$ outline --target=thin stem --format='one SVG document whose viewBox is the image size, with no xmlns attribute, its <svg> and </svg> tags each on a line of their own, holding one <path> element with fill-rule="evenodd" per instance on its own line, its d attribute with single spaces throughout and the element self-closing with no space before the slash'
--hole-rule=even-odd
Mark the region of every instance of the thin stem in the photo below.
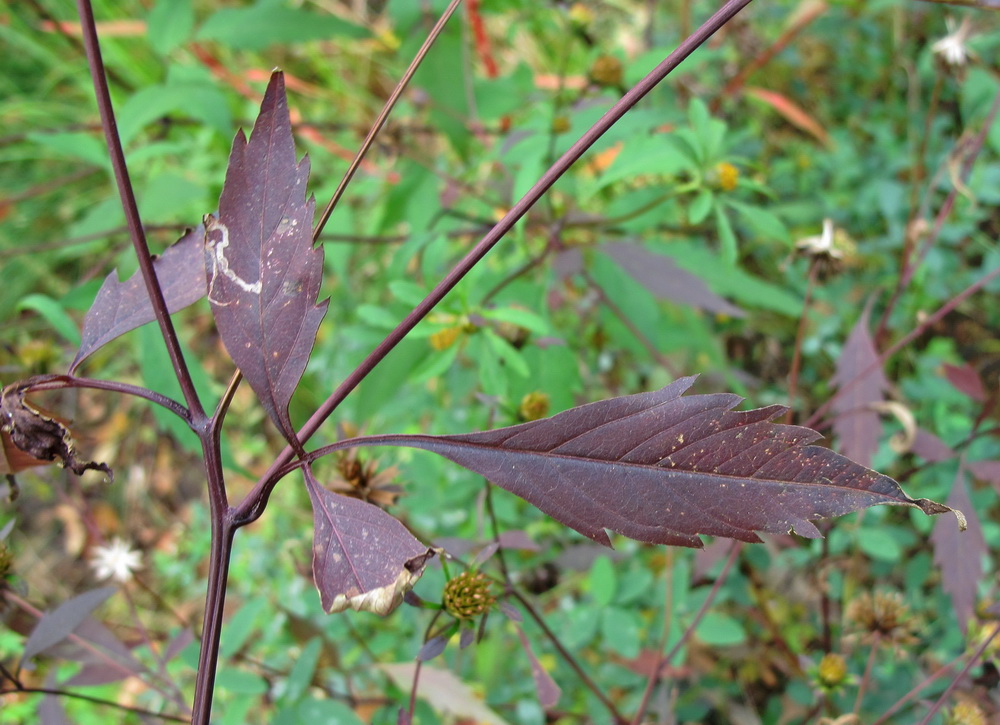
<svg viewBox="0 0 1000 725">
<path fill-rule="evenodd" d="M 95 21 L 90 0 L 77 0 L 83 38 L 107 146 L 130 236 L 149 297 L 188 408 L 191 412 L 193 424 L 203 425 L 207 420 L 186 364 L 153 266 L 153 262 L 144 233 L 118 132 L 97 34 Z"/>
<path fill-rule="evenodd" d="M 801 362 L 801 350 L 808 318 L 808 314 L 817 277 L 819 261 L 818 257 L 813 257 L 810 262 L 805 298 L 803 304 L 803 309 L 799 322 L 793 350 L 793 357 L 788 379 L 788 409 L 785 414 L 784 423 L 788 424 L 792 423 L 794 412 Z"/>
<path fill-rule="evenodd" d="M 614 704 L 593 681 L 546 623 L 527 598 L 516 590 L 511 590 L 510 594 L 517 599 L 540 628 L 556 649 L 587 689 L 593 693 L 610 712 L 616 723 L 623 723 L 628 722 L 618 711 Z"/>
<path fill-rule="evenodd" d="M 126 677 L 135 676 L 140 674 L 109 654 L 101 647 L 75 633 L 71 633 L 66 639 L 87 652 L 97 661 L 106 666 L 110 670 L 115 671 Z M 9 589 L 0 592 L 2 599 L 16 606 L 33 617 L 37 620 L 42 618 L 43 613 Z M 163 688 L 159 683 L 152 681 L 146 683 L 149 687 L 159 693 L 167 700 L 171 699 L 172 693 Z M 17 682 L 16 678 L 11 677 L 12 681 Z"/>
<path fill-rule="evenodd" d="M 710 608 L 720 589 L 743 547 L 743 543 L 735 540 L 731 546 L 730 552 L 708 595 L 682 636 L 667 654 L 661 657 L 659 668 L 669 664 L 687 641 L 693 634 L 695 629 Z"/>
<path fill-rule="evenodd" d="M 142 398 L 162 406 L 179 417 L 190 425 L 191 421 L 190 412 L 181 404 L 160 394 L 142 387 L 120 382 L 78 377 L 70 375 L 58 375 L 51 374 L 36 376 L 19 382 L 17 386 L 27 391 L 41 391 L 71 388 L 85 388 L 103 390 Z"/>
<path fill-rule="evenodd" d="M 664 577 L 665 581 L 663 624 L 663 632 L 658 649 L 661 653 L 668 642 L 674 615 L 674 592 L 673 581 L 674 577 L 673 564 L 674 557 L 672 548 L 667 547 L 665 553 Z M 656 664 L 651 670 L 638 708 L 632 721 L 633 725 L 640 725 L 648 709 L 649 702 L 656 686 L 659 682 L 663 663 L 658 659 Z"/>
<path fill-rule="evenodd" d="M 874 641 L 872 642 L 864 673 L 859 686 L 852 712 L 857 717 L 860 710 L 864 695 L 871 680 L 871 676 L 880 640 L 880 635 L 874 632 Z"/>
<path fill-rule="evenodd" d="M 897 284 L 876 328 L 875 339 L 880 339 L 886 330 L 890 316 L 902 294 L 909 285 L 927 255 L 936 243 L 947 219 L 950 215 L 959 194 L 971 174 L 972 168 L 984 145 L 988 133 L 1000 109 L 1000 90 L 995 95 L 990 110 L 979 131 L 971 143 L 967 142 L 960 169 L 944 202 L 937 213 L 932 231 L 927 236 L 922 246 L 918 248 L 917 239 L 907 239 L 904 245 L 902 268 Z"/>
<path fill-rule="evenodd" d="M 217 429 L 211 434 L 202 434 L 202 444 L 207 476 L 211 523 L 212 527 L 208 579 L 193 712 L 192 725 L 209 725 L 223 620 L 228 574 L 235 533 L 238 527 L 235 523 L 226 496 Z"/>
<path fill-rule="evenodd" d="M 371 128 L 341 181 L 317 222 L 313 232 L 313 241 L 318 240 L 325 226 L 346 189 L 394 107 L 433 44 L 443 30 L 445 25 L 459 5 L 462 0 L 452 0 L 428 35 L 401 79 L 397 84 Z"/>
<path fill-rule="evenodd" d="M 299 441 L 304 444 L 349 394 L 465 276 L 503 237 L 568 169 L 612 126 L 702 44 L 753 0 L 728 0 L 725 5 L 713 14 L 697 31 L 687 38 L 652 71 L 629 91 L 568 150 L 483 238 L 362 362 L 315 412 L 298 432 Z M 277 481 L 276 474 L 293 456 L 292 446 L 286 446 L 239 506 L 238 518 L 249 520 L 252 512 L 258 515 Z"/>
<path fill-rule="evenodd" d="M 159 713 L 139 707 L 124 705 L 117 702 L 72 691 L 48 688 L 26 687 L 21 686 L 17 682 L 14 690 L 0 690 L 0 698 L 7 694 L 40 694 L 75 699 L 98 705 L 103 705 L 124 712 L 132 713 L 146 717 L 151 717 L 169 721 L 187 723 L 188 719 L 184 717 Z"/>
<path fill-rule="evenodd" d="M 980 661 L 983 656 L 983 654 L 1000 632 L 1000 623 L 994 627 L 990 636 L 983 641 L 960 672 L 954 677 L 948 686 L 918 725 L 927 725 L 948 699 L 960 682 L 964 681 L 966 676 L 974 664 Z"/>
</svg>

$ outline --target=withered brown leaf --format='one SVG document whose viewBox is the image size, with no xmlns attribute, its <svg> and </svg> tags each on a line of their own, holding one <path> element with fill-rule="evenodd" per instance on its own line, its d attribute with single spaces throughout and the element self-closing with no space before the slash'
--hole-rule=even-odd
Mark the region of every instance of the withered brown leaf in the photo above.
<svg viewBox="0 0 1000 725">
<path fill-rule="evenodd" d="M 25 400 L 26 387 L 16 384 L 4 388 L 0 397 L 0 430 L 8 434 L 12 443 L 19 449 L 39 460 L 55 462 L 79 475 L 88 470 L 100 470 L 113 481 L 113 472 L 107 464 L 86 460 L 78 455 L 70 430 L 63 423 L 41 412 Z"/>
</svg>

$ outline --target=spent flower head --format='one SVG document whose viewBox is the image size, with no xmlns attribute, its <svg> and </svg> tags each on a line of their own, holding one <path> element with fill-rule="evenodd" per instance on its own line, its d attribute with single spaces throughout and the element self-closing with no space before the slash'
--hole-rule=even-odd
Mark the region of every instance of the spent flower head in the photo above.
<svg viewBox="0 0 1000 725">
<path fill-rule="evenodd" d="M 899 647 L 903 647 L 914 644 L 917 640 L 915 633 L 917 623 L 901 595 L 896 592 L 878 592 L 873 595 L 865 592 L 853 599 L 845 608 L 845 619 L 851 623 L 863 642 L 870 644 L 878 644 L 883 642 Z"/>
<path fill-rule="evenodd" d="M 956 25 L 954 18 L 947 18 L 946 23 L 949 33 L 937 41 L 932 46 L 932 52 L 941 58 L 946 65 L 960 67 L 965 65 L 972 54 L 968 47 L 967 42 L 971 34 L 972 28 L 969 15 L 962 19 L 961 23 Z"/>
<path fill-rule="evenodd" d="M 92 553 L 90 564 L 98 578 L 103 579 L 111 578 L 122 583 L 128 582 L 133 577 L 133 572 L 139 569 L 142 564 L 142 557 L 141 552 L 132 549 L 129 544 L 117 536 L 109 545 L 95 547 Z"/>
</svg>

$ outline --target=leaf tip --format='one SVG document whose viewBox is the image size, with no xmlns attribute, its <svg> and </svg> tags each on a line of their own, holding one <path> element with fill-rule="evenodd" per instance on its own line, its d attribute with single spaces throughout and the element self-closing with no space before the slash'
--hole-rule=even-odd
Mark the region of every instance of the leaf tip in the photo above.
<svg viewBox="0 0 1000 725">
<path fill-rule="evenodd" d="M 923 511 L 926 515 L 931 516 L 949 512 L 954 514 L 957 520 L 960 532 L 968 529 L 968 523 L 966 517 L 962 511 L 928 499 L 918 499 L 912 502 L 917 507 Z"/>
</svg>

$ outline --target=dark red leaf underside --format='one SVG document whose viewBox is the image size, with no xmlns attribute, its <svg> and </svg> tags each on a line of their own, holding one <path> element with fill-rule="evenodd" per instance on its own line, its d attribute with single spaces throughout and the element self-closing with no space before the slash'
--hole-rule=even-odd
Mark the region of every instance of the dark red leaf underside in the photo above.
<svg viewBox="0 0 1000 725">
<path fill-rule="evenodd" d="M 304 198 L 309 169 L 307 158 L 297 164 L 282 74 L 273 74 L 248 143 L 241 130 L 235 138 L 220 202 L 219 218 L 206 217 L 205 263 L 208 293 L 216 323 L 229 354 L 286 438 L 295 436 L 286 408 L 305 368 L 320 323 L 326 311 L 327 302 L 316 304 L 323 273 L 323 250 L 314 248 L 310 239 L 315 200 Z"/>
<path fill-rule="evenodd" d="M 607 400 L 575 408 L 546 419 L 487 432 L 448 436 L 374 436 L 365 440 L 366 445 L 393 444 L 434 451 L 532 503 L 546 513 L 599 543 L 610 545 L 607 529 L 644 542 L 701 547 L 700 534 L 723 536 L 749 542 L 759 541 L 756 531 L 783 535 L 791 530 L 811 539 L 820 535 L 811 520 L 840 515 L 878 504 L 914 505 L 930 515 L 951 510 L 937 503 L 907 498 L 895 481 L 822 447 L 805 445 L 821 437 L 810 429 L 770 422 L 785 411 L 781 406 L 739 412 L 731 410 L 741 399 L 733 394 L 681 396 L 695 378 L 682 378 L 658 391 Z"/>
<path fill-rule="evenodd" d="M 982 379 L 974 368 L 967 364 L 960 366 L 945 364 L 943 368 L 946 377 L 953 387 L 975 401 L 981 403 L 986 401 L 987 397 L 985 386 Z"/>
<path fill-rule="evenodd" d="M 837 388 L 847 388 L 833 400 L 833 410 L 837 414 L 832 427 L 839 443 L 839 450 L 854 461 L 869 467 L 878 448 L 882 427 L 879 415 L 871 405 L 884 401 L 883 393 L 890 388 L 878 360 L 878 355 L 868 329 L 870 308 L 868 304 L 853 329 L 841 352 L 831 381 Z"/>
<path fill-rule="evenodd" d="M 314 513 L 313 568 L 314 581 L 320 593 L 323 609 L 329 613 L 342 611 L 349 608 L 385 615 L 399 605 L 404 595 L 422 574 L 425 563 L 434 553 L 425 547 L 397 520 L 379 508 L 369 503 L 330 492 L 317 483 L 310 471 L 306 471 L 306 481 Z"/>
<path fill-rule="evenodd" d="M 732 317 L 744 317 L 744 311 L 712 292 L 702 280 L 677 266 L 671 258 L 653 253 L 636 244 L 625 242 L 603 244 L 599 249 L 606 254 L 634 279 L 657 297 L 718 314 L 725 314 Z"/>
<path fill-rule="evenodd" d="M 111 272 L 106 278 L 84 319 L 81 345 L 70 367 L 70 375 L 90 355 L 108 342 L 123 334 L 155 320 L 155 315 L 141 274 L 138 270 L 127 280 L 119 282 L 116 272 Z M 188 232 L 154 261 L 154 267 L 168 311 L 173 313 L 201 299 L 206 291 L 204 257 L 204 227 L 200 225 Z"/>
<path fill-rule="evenodd" d="M 942 586 L 951 599 L 956 618 L 963 632 L 967 631 L 969 620 L 973 617 L 978 594 L 978 585 L 983 573 L 983 558 L 989 553 L 978 516 L 969 496 L 963 469 L 960 467 L 948 499 L 948 505 L 968 512 L 967 531 L 961 532 L 944 520 L 936 522 L 931 538 L 934 549 L 934 560 L 941 571 Z"/>
</svg>

